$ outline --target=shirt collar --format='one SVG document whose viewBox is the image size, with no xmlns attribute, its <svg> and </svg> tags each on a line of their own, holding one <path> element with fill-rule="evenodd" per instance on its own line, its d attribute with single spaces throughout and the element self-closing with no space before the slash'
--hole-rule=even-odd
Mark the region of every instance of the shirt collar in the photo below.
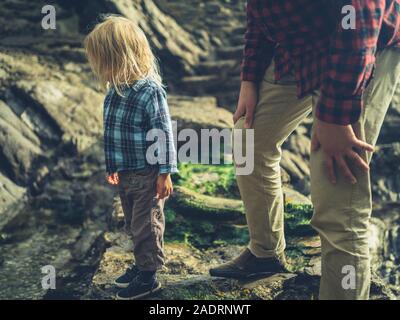
<svg viewBox="0 0 400 320">
<path fill-rule="evenodd" d="M 134 90 L 136 92 L 145 84 L 148 82 L 148 79 L 146 78 L 135 81 L 133 84 L 132 84 L 128 86 L 125 85 L 121 87 L 121 91 L 126 91 L 124 90 L 130 89 Z M 116 91 L 114 87 L 111 87 L 109 92 L 113 92 Z"/>
<path fill-rule="evenodd" d="M 131 86 L 131 87 L 134 91 L 138 91 L 146 82 L 147 84 L 148 79 L 142 79 L 135 81 Z"/>
</svg>

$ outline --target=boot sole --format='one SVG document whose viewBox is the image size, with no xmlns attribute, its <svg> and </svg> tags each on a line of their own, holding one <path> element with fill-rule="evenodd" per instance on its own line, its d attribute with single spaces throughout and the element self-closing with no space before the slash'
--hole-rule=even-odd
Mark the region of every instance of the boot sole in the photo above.
<svg viewBox="0 0 400 320">
<path fill-rule="evenodd" d="M 128 287 L 129 285 L 129 283 L 121 283 L 114 281 L 113 284 L 117 287 L 123 289 Z"/>
<path fill-rule="evenodd" d="M 116 296 L 116 300 L 135 300 L 146 297 L 154 293 L 158 292 L 161 288 L 162 287 L 161 283 L 158 283 L 157 287 L 156 287 L 153 289 L 137 295 L 132 297 L 126 297 L 128 298 L 122 297 L 121 297 L 117 294 Z"/>
<path fill-rule="evenodd" d="M 210 270 L 209 272 L 212 277 L 228 278 L 232 279 L 241 280 L 245 280 L 254 278 L 263 277 L 274 275 L 274 274 L 283 272 L 284 271 L 268 272 L 246 273 L 247 274 L 234 273 L 218 272 L 212 271 Z"/>
</svg>

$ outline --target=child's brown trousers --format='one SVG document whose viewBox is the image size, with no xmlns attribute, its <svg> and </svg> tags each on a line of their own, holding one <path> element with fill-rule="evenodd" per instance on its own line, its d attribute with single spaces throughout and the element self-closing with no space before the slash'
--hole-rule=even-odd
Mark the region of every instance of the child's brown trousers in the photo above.
<svg viewBox="0 0 400 320">
<path fill-rule="evenodd" d="M 156 185 L 158 174 L 158 167 L 150 167 L 145 169 L 136 171 L 125 171 L 119 172 L 119 192 L 125 219 L 125 228 L 128 234 L 132 236 L 135 261 L 136 265 L 140 270 L 147 271 L 155 271 L 161 268 L 164 263 L 163 242 L 163 237 L 165 226 L 165 221 L 163 209 L 164 205 L 164 200 L 160 200 L 156 198 Z"/>
</svg>

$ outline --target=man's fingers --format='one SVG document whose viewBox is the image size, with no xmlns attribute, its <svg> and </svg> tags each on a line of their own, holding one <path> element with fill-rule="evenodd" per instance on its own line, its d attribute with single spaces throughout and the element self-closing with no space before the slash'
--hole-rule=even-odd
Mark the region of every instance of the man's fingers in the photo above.
<svg viewBox="0 0 400 320">
<path fill-rule="evenodd" d="M 354 142 L 354 147 L 370 152 L 374 152 L 374 147 L 371 145 L 361 140 L 357 139 Z"/>
<path fill-rule="evenodd" d="M 357 182 L 356 178 L 354 176 L 348 166 L 348 165 L 344 159 L 343 156 L 340 155 L 335 157 L 335 161 L 339 169 L 343 174 L 348 181 L 352 184 L 356 184 Z"/>
<path fill-rule="evenodd" d="M 252 126 L 254 111 L 254 106 L 247 106 L 246 111 L 245 121 L 244 126 L 245 129 L 250 129 Z"/>
<path fill-rule="evenodd" d="M 166 189 L 165 188 L 162 190 L 161 197 L 160 199 L 164 199 L 166 196 Z"/>
<path fill-rule="evenodd" d="M 235 123 L 243 116 L 245 112 L 245 108 L 242 108 L 238 106 L 236 111 L 233 116 L 233 122 Z"/>
<path fill-rule="evenodd" d="M 369 166 L 362 158 L 357 152 L 353 151 L 349 151 L 346 156 L 353 161 L 354 161 L 354 163 L 364 171 L 367 172 L 369 171 Z"/>
<path fill-rule="evenodd" d="M 171 188 L 168 187 L 167 186 L 164 190 L 163 198 L 162 199 L 164 198 L 168 198 L 172 193 L 173 190 L 171 186 Z"/>
<path fill-rule="evenodd" d="M 160 199 L 161 193 L 161 189 L 157 183 L 156 192 L 156 198 L 159 199 Z"/>
<path fill-rule="evenodd" d="M 331 183 L 335 184 L 336 182 L 336 177 L 334 167 L 334 162 L 332 157 L 328 156 L 326 156 L 325 163 L 326 173 L 327 171 L 328 178 L 331 182 Z"/>
<path fill-rule="evenodd" d="M 160 188 L 157 192 L 157 199 L 160 199 L 161 200 L 165 198 L 166 196 L 166 188 Z"/>
</svg>

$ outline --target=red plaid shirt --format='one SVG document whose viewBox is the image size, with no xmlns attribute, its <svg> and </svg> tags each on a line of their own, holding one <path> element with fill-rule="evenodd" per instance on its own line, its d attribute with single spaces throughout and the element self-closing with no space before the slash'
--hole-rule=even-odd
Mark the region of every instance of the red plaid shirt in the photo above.
<svg viewBox="0 0 400 320">
<path fill-rule="evenodd" d="M 362 94 L 372 74 L 376 52 L 386 47 L 393 46 L 400 48 L 400 0 L 249 0 L 247 6 L 248 21 L 241 77 L 243 81 L 259 82 L 273 58 L 275 62 L 275 76 L 278 80 L 294 68 L 296 76 L 299 99 L 319 88 L 321 93 L 316 112 L 317 118 L 326 122 L 344 125 L 351 124 L 358 120 L 362 109 Z M 347 15 L 342 13 L 342 8 L 346 5 L 353 5 L 356 13 L 356 29 L 345 30 L 342 26 L 342 19 Z"/>
</svg>

